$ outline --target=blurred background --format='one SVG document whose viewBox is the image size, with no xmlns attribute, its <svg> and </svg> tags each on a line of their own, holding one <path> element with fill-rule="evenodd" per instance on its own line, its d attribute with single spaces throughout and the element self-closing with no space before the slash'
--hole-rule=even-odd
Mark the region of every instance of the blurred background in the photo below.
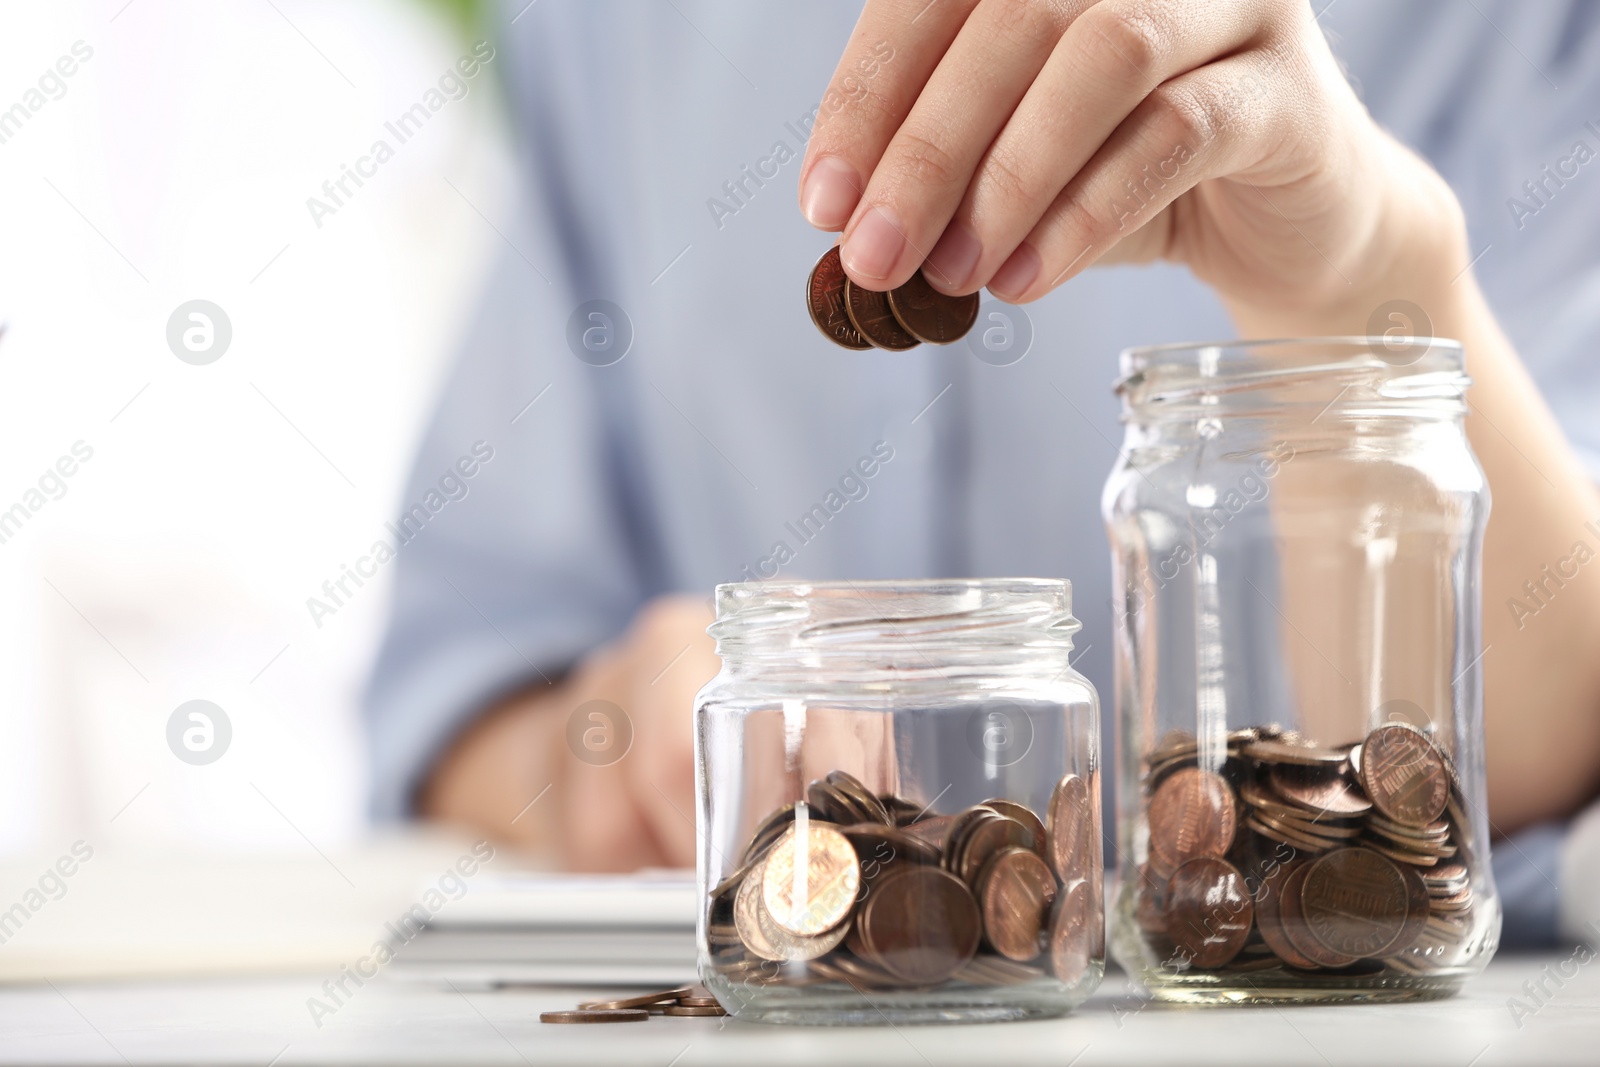
<svg viewBox="0 0 1600 1067">
<path fill-rule="evenodd" d="M 507 214 L 513 187 L 494 62 L 435 97 L 444 101 L 404 142 L 385 132 L 484 38 L 475 4 L 419 0 L 109 0 L 0 5 L 0 323 L 0 787 L 0 909 L 17 899 L 42 869 L 80 838 L 104 858 L 176 872 L 199 857 L 297 856 L 307 862 L 314 894 L 362 880 L 329 860 L 363 831 L 366 784 L 356 708 L 388 605 L 387 568 L 335 603 L 322 588 L 368 550 L 394 512 L 432 394 Z M 197 699 L 222 709 L 193 741 L 210 763 L 174 758 L 183 735 L 167 728 L 178 706 Z M 0 972 L 71 916 L 40 912 L 6 949 Z M 334 200 L 328 191 L 382 137 L 395 151 Z M 182 304 L 210 301 L 209 323 L 177 316 L 198 351 L 169 343 L 169 322 Z M 314 618 L 308 597 L 338 608 Z"/>
</svg>

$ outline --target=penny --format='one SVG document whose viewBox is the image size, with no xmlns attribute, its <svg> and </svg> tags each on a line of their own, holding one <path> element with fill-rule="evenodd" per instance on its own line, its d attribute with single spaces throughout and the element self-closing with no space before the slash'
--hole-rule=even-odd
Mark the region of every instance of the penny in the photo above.
<svg viewBox="0 0 1600 1067">
<path fill-rule="evenodd" d="M 1306 766 L 1338 765 L 1346 761 L 1347 754 L 1343 751 L 1289 741 L 1287 735 L 1282 740 L 1259 740 L 1243 746 L 1243 755 L 1270 763 L 1287 763 Z"/>
<path fill-rule="evenodd" d="M 1099 843 L 1092 841 L 1092 809 L 1087 782 L 1077 774 L 1068 774 L 1059 781 L 1053 790 L 1046 813 L 1047 860 L 1059 880 L 1065 885 L 1086 877 L 1090 866 L 1090 849 Z"/>
<path fill-rule="evenodd" d="M 900 324 L 891 311 L 887 293 L 863 288 L 846 279 L 844 286 L 844 305 L 851 325 L 874 347 L 892 351 L 903 351 L 916 347 L 920 342 Z"/>
<path fill-rule="evenodd" d="M 1188 768 L 1175 773 L 1164 782 L 1151 800 L 1148 808 L 1150 865 L 1159 875 L 1168 876 L 1186 861 L 1202 856 L 1223 856 L 1232 843 L 1236 828 L 1235 802 L 1232 788 L 1219 775 L 1196 768 Z"/>
<path fill-rule="evenodd" d="M 1018 962 L 1025 962 L 1039 956 L 1039 932 L 1057 891 L 1055 878 L 1045 863 L 1032 849 L 1012 846 L 997 853 L 986 866 L 980 881 L 979 899 L 985 935 L 991 947 L 1002 956 Z"/>
<path fill-rule="evenodd" d="M 909 834 L 929 842 L 942 851 L 943 845 L 956 818 L 956 815 L 941 815 L 921 819 L 901 824 L 900 828 Z"/>
<path fill-rule="evenodd" d="M 1322 852 L 1332 847 L 1332 842 L 1315 838 L 1265 822 L 1260 814 L 1246 817 L 1245 823 L 1247 827 L 1272 840 L 1286 843 L 1307 851 Z"/>
<path fill-rule="evenodd" d="M 1310 772 L 1275 764 L 1269 771 L 1269 780 L 1274 790 L 1282 797 L 1305 808 L 1328 815 L 1340 816 L 1359 815 L 1370 811 L 1372 804 L 1342 773 Z"/>
<path fill-rule="evenodd" d="M 842 827 L 841 831 L 856 850 L 862 869 L 863 884 L 890 868 L 891 864 L 900 861 L 938 865 L 942 856 L 938 846 L 894 827 L 876 823 L 863 823 Z"/>
<path fill-rule="evenodd" d="M 1092 901 L 1087 882 L 1079 881 L 1058 895 L 1051 915 L 1049 931 L 1049 959 L 1051 971 L 1058 980 L 1070 986 L 1076 986 L 1084 977 L 1089 969 L 1092 938 L 1090 926 L 1094 919 L 1091 910 Z"/>
<path fill-rule="evenodd" d="M 1032 810 L 1024 805 L 1011 801 L 997 798 L 983 801 L 982 806 L 989 808 L 1024 825 L 1033 837 L 1032 849 L 1048 862 L 1047 847 L 1047 833 L 1044 824 Z"/>
<path fill-rule="evenodd" d="M 798 834 L 798 824 L 785 831 L 772 848 L 764 865 L 762 897 L 767 912 L 782 929 L 803 936 L 814 936 L 835 927 L 849 916 L 860 884 L 860 869 L 857 854 L 847 838 L 832 826 L 809 822 L 803 837 Z"/>
<path fill-rule="evenodd" d="M 970 331 L 979 313 L 980 298 L 977 292 L 963 296 L 948 296 L 933 289 L 920 269 L 906 283 L 888 293 L 888 302 L 893 315 L 905 331 L 920 341 L 938 345 L 947 344 L 961 339 Z"/>
<path fill-rule="evenodd" d="M 1320 967 L 1341 968 L 1356 962 L 1358 957 L 1333 952 L 1312 935 L 1303 918 L 1302 907 L 1304 884 L 1310 865 L 1309 861 L 1290 872 L 1281 890 L 1281 928 L 1295 950 L 1304 957 L 1312 960 Z"/>
<path fill-rule="evenodd" d="M 843 921 L 817 935 L 809 936 L 796 934 L 780 925 L 764 905 L 756 908 L 755 917 L 762 936 L 776 955 L 777 959 L 786 961 L 815 959 L 833 950 L 844 940 L 850 929 L 851 922 L 848 913 Z"/>
<path fill-rule="evenodd" d="M 978 906 L 965 884 L 948 871 L 928 866 L 915 866 L 893 872 L 876 885 L 859 912 L 858 920 L 870 959 L 897 977 L 918 984 L 933 985 L 951 978 L 977 951 L 983 926 Z"/>
<path fill-rule="evenodd" d="M 753 833 L 742 857 L 744 861 L 753 860 L 768 848 L 782 833 L 793 820 L 795 803 L 788 803 L 776 809 L 764 819 Z"/>
<path fill-rule="evenodd" d="M 1168 936 L 1194 967 L 1212 970 L 1228 963 L 1240 952 L 1249 936 L 1254 916 L 1254 904 L 1239 870 L 1225 860 L 1210 856 L 1204 856 L 1184 862 L 1170 877 L 1168 893 Z"/>
<path fill-rule="evenodd" d="M 626 1009 L 624 1010 L 572 1010 L 543 1012 L 539 1016 L 541 1023 L 558 1024 L 593 1024 L 648 1021 L 650 1012 L 639 1009 Z"/>
<path fill-rule="evenodd" d="M 866 788 L 864 784 L 851 775 L 843 771 L 835 770 L 827 775 L 824 780 L 841 792 L 865 815 L 864 821 L 892 824 L 892 818 L 886 808 L 876 795 Z"/>
<path fill-rule="evenodd" d="M 1256 926 L 1266 944 L 1278 958 L 1289 965 L 1308 970 L 1316 969 L 1317 964 L 1297 950 L 1284 929 L 1282 896 L 1291 874 L 1305 866 L 1305 860 L 1295 860 L 1278 868 L 1263 884 L 1256 897 L 1254 917 Z"/>
<path fill-rule="evenodd" d="M 661 1013 L 666 1016 L 681 1017 L 718 1017 L 728 1015 L 727 1011 L 719 1006 L 697 1006 L 673 1005 L 665 1008 Z"/>
<path fill-rule="evenodd" d="M 1358 958 L 1377 956 L 1393 945 L 1404 929 L 1408 908 L 1409 887 L 1399 867 L 1370 848 L 1340 848 L 1312 862 L 1306 870 L 1299 908 L 1307 928 L 1316 941 L 1333 953 Z M 1369 768 L 1377 752 L 1369 748 L 1368 761 Z"/>
<path fill-rule="evenodd" d="M 1411 948 L 1415 943 L 1425 927 L 1430 914 L 1430 903 L 1428 891 L 1419 874 L 1412 868 L 1403 867 L 1399 869 L 1406 884 L 1406 916 L 1400 932 L 1393 943 L 1380 953 L 1373 954 L 1382 957 L 1393 957 Z"/>
<path fill-rule="evenodd" d="M 809 275 L 807 285 L 807 305 L 812 319 L 822 333 L 837 345 L 850 349 L 863 350 L 873 347 L 850 322 L 844 303 L 844 287 L 847 280 L 843 267 L 838 246 L 833 246 L 821 257 Z"/>
<path fill-rule="evenodd" d="M 762 899 L 764 880 L 764 861 L 760 861 L 738 889 L 735 900 L 734 913 L 736 929 L 740 939 L 750 953 L 764 960 L 775 961 L 784 959 L 779 950 L 767 937 L 759 920 L 759 914 L 766 909 Z"/>
<path fill-rule="evenodd" d="M 678 987 L 654 993 L 629 998 L 601 1001 L 582 1002 L 577 1006 L 581 1010 L 617 1010 L 647 1007 L 658 1003 L 677 1001 L 690 995 L 691 987 Z"/>
<path fill-rule="evenodd" d="M 1368 796 L 1381 814 L 1395 822 L 1416 826 L 1424 826 L 1435 821 L 1444 812 L 1449 795 L 1449 780 L 1443 759 L 1431 740 L 1418 728 L 1402 723 L 1388 723 L 1372 731 L 1363 743 L 1361 782 Z"/>
<path fill-rule="evenodd" d="M 962 843 L 959 855 L 954 859 L 952 869 L 970 888 L 976 889 L 978 876 L 987 862 L 1001 851 L 1013 847 L 1031 851 L 1033 844 L 1031 833 L 1022 823 L 998 814 L 991 815 L 974 823 Z"/>
<path fill-rule="evenodd" d="M 951 817 L 942 841 L 943 862 L 946 869 L 953 870 L 960 853 L 964 846 L 967 835 L 975 824 L 999 814 L 981 804 L 966 809 Z"/>
<path fill-rule="evenodd" d="M 923 806 L 907 799 L 893 794 L 881 794 L 877 797 L 896 826 L 902 826 L 915 821 L 925 813 Z"/>
</svg>

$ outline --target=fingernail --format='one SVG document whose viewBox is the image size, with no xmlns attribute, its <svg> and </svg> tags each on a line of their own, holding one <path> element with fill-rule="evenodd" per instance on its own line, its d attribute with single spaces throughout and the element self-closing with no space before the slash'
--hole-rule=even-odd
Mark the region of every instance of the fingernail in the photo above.
<svg viewBox="0 0 1600 1067">
<path fill-rule="evenodd" d="M 894 268 L 905 246 L 905 240 L 897 220 L 886 207 L 872 207 L 862 218 L 841 250 L 842 263 L 850 275 L 873 279 L 886 278 Z"/>
<path fill-rule="evenodd" d="M 923 274 L 934 288 L 954 295 L 966 286 L 981 254 L 982 246 L 976 235 L 962 223 L 952 222 L 935 245 L 923 267 Z"/>
<path fill-rule="evenodd" d="M 801 199 L 801 211 L 812 225 L 824 230 L 837 231 L 845 225 L 858 200 L 862 185 L 856 171 L 850 164 L 835 156 L 821 156 L 814 164 L 806 180 Z"/>
<path fill-rule="evenodd" d="M 989 291 L 1001 299 L 1012 302 L 1024 295 L 1037 278 L 1041 270 L 1042 262 L 1037 252 L 1025 242 L 1017 248 L 991 279 L 988 285 Z"/>
</svg>

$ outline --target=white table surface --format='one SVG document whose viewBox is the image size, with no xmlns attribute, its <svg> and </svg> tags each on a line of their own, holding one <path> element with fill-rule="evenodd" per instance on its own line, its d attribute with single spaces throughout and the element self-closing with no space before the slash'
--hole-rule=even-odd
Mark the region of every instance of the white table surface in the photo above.
<svg viewBox="0 0 1600 1067">
<path fill-rule="evenodd" d="M 1506 1003 L 1545 968 L 1569 957 L 1565 954 L 1499 959 L 1461 995 L 1448 1000 L 1416 1004 L 1298 1008 L 1177 1008 L 1144 1003 L 1114 970 L 1091 1002 L 1061 1020 L 1009 1024 L 831 1029 L 780 1027 L 718 1019 L 654 1017 L 643 1025 L 553 1026 L 538 1023 L 539 1011 L 572 1007 L 587 990 L 452 991 L 381 980 L 369 983 L 317 1029 L 305 1006 L 327 974 L 154 983 L 64 983 L 0 988 L 0 1063 L 151 1064 L 471 1064 L 691 1067 L 698 1065 L 973 1065 L 1050 1064 L 1056 1067 L 1126 1064 L 1439 1065 L 1443 1067 L 1489 1067 L 1496 1064 L 1600 1064 L 1600 964 L 1584 965 L 1537 1013 L 1516 1023 Z"/>
</svg>

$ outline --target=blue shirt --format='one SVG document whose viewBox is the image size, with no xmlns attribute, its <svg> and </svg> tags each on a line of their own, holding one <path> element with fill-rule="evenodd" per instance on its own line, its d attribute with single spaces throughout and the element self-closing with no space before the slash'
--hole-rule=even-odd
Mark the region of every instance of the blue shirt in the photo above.
<svg viewBox="0 0 1600 1067">
<path fill-rule="evenodd" d="M 514 0 L 502 12 L 497 48 L 527 166 L 518 214 L 492 221 L 504 242 L 422 447 L 404 509 L 421 502 L 467 459 L 475 472 L 444 484 L 448 507 L 422 509 L 399 553 L 394 618 L 367 701 L 376 814 L 403 815 L 423 773 L 451 736 L 496 697 L 558 672 L 619 633 L 646 598 L 753 577 L 1061 576 L 1073 580 L 1082 671 L 1108 695 L 1111 663 L 1109 557 L 1097 499 L 1122 437 L 1111 386 L 1118 350 L 1131 345 L 1230 337 L 1233 331 L 1216 298 L 1177 266 L 1095 269 L 1010 319 L 1032 342 L 1021 361 L 997 367 L 964 343 L 903 354 L 844 351 L 827 342 L 808 319 L 800 291 L 810 266 L 834 239 L 807 226 L 795 204 L 805 134 L 859 10 L 859 3 L 754 4 L 734 1 Z M 1592 473 L 1600 474 L 1600 252 L 1600 4 L 1339 0 L 1319 19 L 1374 117 L 1434 162 L 1466 207 L 1477 274 L 1496 312 Z M 579 359 L 568 337 L 600 320 L 569 321 L 582 303 L 598 298 L 623 308 L 632 334 L 624 357 L 605 367 Z"/>
</svg>

